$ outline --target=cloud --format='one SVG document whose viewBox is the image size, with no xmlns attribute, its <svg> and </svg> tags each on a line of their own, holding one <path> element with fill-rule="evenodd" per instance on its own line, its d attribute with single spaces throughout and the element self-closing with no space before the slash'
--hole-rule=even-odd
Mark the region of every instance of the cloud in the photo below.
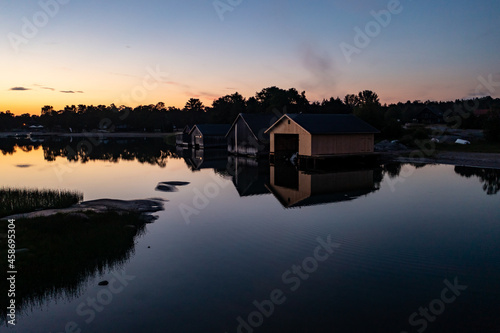
<svg viewBox="0 0 500 333">
<path fill-rule="evenodd" d="M 336 85 L 336 75 L 337 77 L 334 58 L 325 51 L 320 49 L 319 47 L 314 46 L 309 43 L 302 43 L 300 50 L 300 56 L 302 64 L 305 70 L 309 72 L 310 78 L 303 81 L 301 85 L 307 89 L 305 90 L 317 90 L 317 89 L 329 91 Z"/>
<path fill-rule="evenodd" d="M 83 93 L 83 91 L 77 91 L 68 90 L 64 91 L 59 91 L 62 93 L 74 94 L 75 93 Z"/>
<path fill-rule="evenodd" d="M 54 88 L 46 87 L 40 87 L 43 89 L 54 91 L 56 90 Z"/>
<path fill-rule="evenodd" d="M 11 91 L 24 91 L 31 90 L 31 89 L 23 87 L 15 87 L 8 89 Z"/>
</svg>

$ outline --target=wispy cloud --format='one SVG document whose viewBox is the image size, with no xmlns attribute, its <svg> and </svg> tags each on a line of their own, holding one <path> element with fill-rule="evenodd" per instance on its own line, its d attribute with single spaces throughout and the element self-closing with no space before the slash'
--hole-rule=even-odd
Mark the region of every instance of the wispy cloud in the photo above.
<svg viewBox="0 0 500 333">
<path fill-rule="evenodd" d="M 55 91 L 55 89 L 54 88 L 46 87 L 41 87 L 41 89 L 52 90 L 50 91 Z"/>
<path fill-rule="evenodd" d="M 13 91 L 24 91 L 31 90 L 31 89 L 23 87 L 13 87 L 8 90 Z"/>
<path fill-rule="evenodd" d="M 85 93 L 82 91 L 77 91 L 68 90 L 64 91 L 59 91 L 62 93 L 74 94 L 75 93 Z"/>
<path fill-rule="evenodd" d="M 310 78 L 303 81 L 302 86 L 306 89 L 321 89 L 329 92 L 336 84 L 336 72 L 335 63 L 333 57 L 319 47 L 310 43 L 302 43 L 301 48 L 300 55 L 303 67 L 310 73 Z"/>
</svg>

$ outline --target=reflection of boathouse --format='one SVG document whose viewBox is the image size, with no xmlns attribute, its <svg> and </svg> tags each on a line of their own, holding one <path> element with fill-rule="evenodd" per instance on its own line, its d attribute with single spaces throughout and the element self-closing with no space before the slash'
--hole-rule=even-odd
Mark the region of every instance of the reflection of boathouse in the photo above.
<svg viewBox="0 0 500 333">
<path fill-rule="evenodd" d="M 228 155 L 227 171 L 232 177 L 233 184 L 241 197 L 268 194 L 270 193 L 266 186 L 269 181 L 269 163 L 267 159 L 262 159 L 258 160 L 254 158 Z"/>
<path fill-rule="evenodd" d="M 366 170 L 346 171 L 342 171 L 330 173 L 316 173 L 310 174 L 299 171 L 292 167 L 278 166 L 271 165 L 270 170 L 270 182 L 268 186 L 269 189 L 284 207 L 288 208 L 315 205 L 335 202 L 348 201 L 378 190 L 378 185 L 374 177 L 377 171 L 372 169 Z"/>
<path fill-rule="evenodd" d="M 216 170 L 225 170 L 227 165 L 227 151 L 224 147 L 219 149 L 192 149 L 184 150 L 184 155 L 185 161 L 189 168 L 194 171 L 202 169 L 210 168 Z"/>
</svg>

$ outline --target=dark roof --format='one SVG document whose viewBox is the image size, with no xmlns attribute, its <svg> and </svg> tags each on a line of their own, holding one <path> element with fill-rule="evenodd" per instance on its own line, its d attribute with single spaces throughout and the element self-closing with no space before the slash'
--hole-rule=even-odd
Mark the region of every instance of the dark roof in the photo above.
<svg viewBox="0 0 500 333">
<path fill-rule="evenodd" d="M 270 114 L 241 114 L 241 115 L 252 131 L 253 133 L 257 135 L 261 130 L 266 130 L 271 126 L 279 119 L 276 115 Z"/>
<path fill-rule="evenodd" d="M 240 113 L 231 126 L 226 135 L 227 136 L 234 126 L 240 117 L 244 120 L 256 138 L 259 139 L 258 136 L 261 131 L 265 131 L 279 119 L 276 115 L 272 114 L 256 114 Z"/>
<path fill-rule="evenodd" d="M 190 135 L 196 126 L 203 135 L 214 136 L 225 136 L 231 126 L 228 124 L 199 124 L 201 125 L 194 125 L 190 132 Z"/>
<path fill-rule="evenodd" d="M 286 114 L 277 122 L 267 130 L 268 131 L 285 117 L 287 117 L 291 119 L 311 134 L 339 134 L 376 133 L 380 133 L 377 129 L 354 115 L 336 114 Z"/>
<path fill-rule="evenodd" d="M 429 111 L 437 117 L 441 117 L 443 116 L 443 112 L 440 111 L 440 110 L 433 106 L 427 106 L 424 108 L 416 114 L 416 117 L 427 110 Z"/>
</svg>

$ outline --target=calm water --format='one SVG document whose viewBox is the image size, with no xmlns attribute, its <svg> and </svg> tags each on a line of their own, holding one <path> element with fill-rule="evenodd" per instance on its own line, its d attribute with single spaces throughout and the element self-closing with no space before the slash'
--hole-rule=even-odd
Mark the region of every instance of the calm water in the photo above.
<svg viewBox="0 0 500 333">
<path fill-rule="evenodd" d="M 147 225 L 145 234 L 138 236 L 127 260 L 113 265 L 102 274 L 94 272 L 72 292 L 62 290 L 41 300 L 40 304 L 22 309 L 15 327 L 0 326 L 1 331 L 16 332 L 180 332 L 500 332 L 500 217 L 499 172 L 442 165 L 413 166 L 392 164 L 371 169 L 306 174 L 290 168 L 277 167 L 242 159 L 229 159 L 220 151 L 198 153 L 170 150 L 160 141 L 139 139 L 102 142 L 92 150 L 75 155 L 64 150 L 69 143 L 77 151 L 76 142 L 44 142 L 12 149 L 5 142 L 0 149 L 10 154 L 0 156 L 1 186 L 59 188 L 83 191 L 86 200 L 102 198 L 137 199 L 157 197 L 168 200 L 156 223 Z M 155 191 L 157 184 L 166 181 L 187 181 L 189 185 L 179 186 L 177 192 Z M 106 287 L 97 286 L 103 279 L 114 282 Z"/>
</svg>

